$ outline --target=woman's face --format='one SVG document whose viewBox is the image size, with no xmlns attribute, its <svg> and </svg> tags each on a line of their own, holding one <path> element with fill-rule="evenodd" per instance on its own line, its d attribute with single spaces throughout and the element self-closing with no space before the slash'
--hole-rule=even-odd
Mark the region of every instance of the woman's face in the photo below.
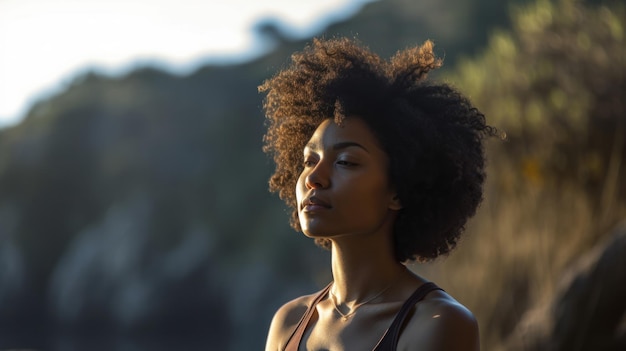
<svg viewBox="0 0 626 351">
<path fill-rule="evenodd" d="M 385 222 L 395 219 L 393 212 L 401 208 L 388 179 L 388 158 L 375 137 L 364 122 L 359 117 L 347 117 L 340 126 L 329 119 L 320 124 L 304 149 L 304 168 L 297 182 L 296 193 L 299 219 L 302 230 L 308 237 L 327 238 L 338 236 L 372 233 L 382 229 Z"/>
</svg>

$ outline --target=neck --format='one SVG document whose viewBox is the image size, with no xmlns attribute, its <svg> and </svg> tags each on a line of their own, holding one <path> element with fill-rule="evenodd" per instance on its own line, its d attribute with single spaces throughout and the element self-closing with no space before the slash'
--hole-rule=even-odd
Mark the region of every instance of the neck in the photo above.
<svg viewBox="0 0 626 351">
<path fill-rule="evenodd" d="M 373 236 L 357 236 L 333 239 L 332 251 L 333 294 L 340 303 L 348 302 L 355 304 L 366 300 L 386 289 L 400 279 L 402 275 L 407 273 L 407 267 L 396 261 L 391 241 L 391 235 L 375 235 Z"/>
</svg>

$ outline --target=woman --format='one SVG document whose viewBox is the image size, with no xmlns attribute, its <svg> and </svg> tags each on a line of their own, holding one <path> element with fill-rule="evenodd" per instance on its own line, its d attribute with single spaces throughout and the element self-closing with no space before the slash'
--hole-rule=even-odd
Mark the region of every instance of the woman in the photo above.
<svg viewBox="0 0 626 351">
<path fill-rule="evenodd" d="M 473 215 L 482 198 L 482 185 L 485 177 L 482 138 L 497 132 L 485 124 L 484 116 L 456 91 L 445 85 L 428 83 L 426 73 L 442 64 L 434 55 L 431 42 L 402 51 L 387 62 L 349 39 L 316 40 L 302 52 L 293 55 L 291 65 L 260 86 L 260 91 L 267 93 L 264 105 L 268 123 L 264 150 L 273 156 L 277 168 L 270 180 L 270 189 L 277 192 L 292 210 L 291 225 L 331 252 L 332 282 L 320 292 L 290 301 L 277 310 L 270 327 L 265 350 L 479 350 L 478 325 L 471 312 L 435 285 L 409 271 L 403 263 L 413 261 L 428 261 L 445 254 L 454 248 L 467 220 Z"/>
</svg>

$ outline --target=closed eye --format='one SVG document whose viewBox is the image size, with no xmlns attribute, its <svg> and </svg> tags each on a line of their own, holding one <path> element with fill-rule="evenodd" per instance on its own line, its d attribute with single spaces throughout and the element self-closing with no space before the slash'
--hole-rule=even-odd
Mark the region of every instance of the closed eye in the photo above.
<svg viewBox="0 0 626 351">
<path fill-rule="evenodd" d="M 359 164 L 352 162 L 343 160 L 339 160 L 338 162 L 337 160 L 337 164 L 343 166 L 356 166 Z"/>
<path fill-rule="evenodd" d="M 313 160 L 305 160 L 303 163 L 303 165 L 305 168 L 314 167 L 316 162 Z"/>
</svg>

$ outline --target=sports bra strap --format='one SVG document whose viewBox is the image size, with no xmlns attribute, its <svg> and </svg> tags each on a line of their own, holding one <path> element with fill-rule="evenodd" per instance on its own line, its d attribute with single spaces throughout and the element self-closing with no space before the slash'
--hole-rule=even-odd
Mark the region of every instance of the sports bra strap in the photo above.
<svg viewBox="0 0 626 351">
<path fill-rule="evenodd" d="M 412 308 L 429 293 L 435 290 L 443 290 L 435 284 L 431 282 L 428 282 L 421 285 L 405 302 L 396 316 L 394 320 L 374 349 L 374 351 L 395 351 L 396 349 L 400 333 L 405 320 Z"/>
<path fill-rule="evenodd" d="M 373 351 L 395 351 L 401 330 L 405 320 L 412 308 L 429 293 L 435 290 L 443 290 L 432 282 L 428 282 L 421 285 L 405 302 L 400 309 L 390 327 L 385 332 Z M 318 293 L 314 298 L 285 345 L 284 351 L 297 351 L 302 338 L 307 327 L 316 309 L 317 304 L 325 297 L 332 285 L 332 282 Z"/>
<path fill-rule="evenodd" d="M 297 351 L 299 347 L 299 344 L 314 312 L 318 303 L 323 299 L 329 290 L 333 283 L 331 282 L 322 290 L 315 297 L 309 306 L 307 310 L 299 322 L 296 328 L 290 337 L 283 351 Z"/>
</svg>

